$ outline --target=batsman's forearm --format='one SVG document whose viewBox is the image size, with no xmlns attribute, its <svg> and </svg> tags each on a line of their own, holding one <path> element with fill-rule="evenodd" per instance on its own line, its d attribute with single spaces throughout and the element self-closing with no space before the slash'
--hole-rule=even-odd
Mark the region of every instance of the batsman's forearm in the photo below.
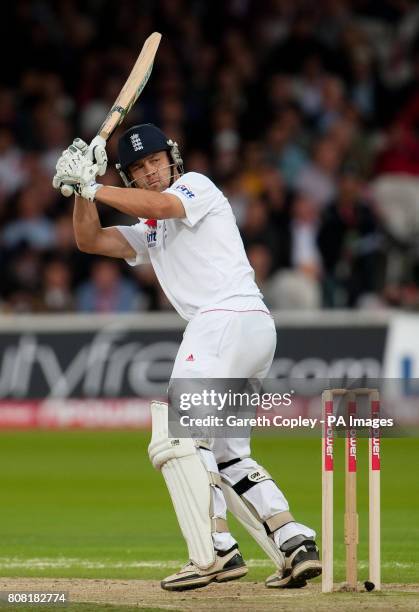
<svg viewBox="0 0 419 612">
<path fill-rule="evenodd" d="M 124 213 L 140 218 L 146 218 L 163 219 L 167 218 L 167 199 L 165 195 L 160 193 L 141 189 L 123 188 L 108 186 L 103 186 L 98 191 L 95 199 L 100 202 L 110 206 Z"/>
<path fill-rule="evenodd" d="M 98 232 L 102 229 L 97 209 L 95 204 L 77 196 L 76 195 L 73 213 L 73 226 L 77 245 L 82 250 L 86 250 L 89 246 L 93 245 Z"/>
</svg>

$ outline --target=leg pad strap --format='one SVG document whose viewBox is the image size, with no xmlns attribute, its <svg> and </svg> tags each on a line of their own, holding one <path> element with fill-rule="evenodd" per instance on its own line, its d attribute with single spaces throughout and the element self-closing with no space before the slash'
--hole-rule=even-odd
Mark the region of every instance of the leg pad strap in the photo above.
<svg viewBox="0 0 419 612">
<path fill-rule="evenodd" d="M 268 535 L 269 535 L 278 529 L 291 522 L 296 521 L 292 515 L 289 511 L 280 512 L 265 520 L 263 524 Z"/>
</svg>

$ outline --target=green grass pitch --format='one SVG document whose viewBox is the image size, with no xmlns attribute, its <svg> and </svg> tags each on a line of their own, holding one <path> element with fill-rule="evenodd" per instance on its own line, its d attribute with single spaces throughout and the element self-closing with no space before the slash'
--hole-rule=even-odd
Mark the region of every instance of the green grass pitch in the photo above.
<svg viewBox="0 0 419 612">
<path fill-rule="evenodd" d="M 162 477 L 150 465 L 147 454 L 149 433 L 131 431 L 115 432 L 74 431 L 64 432 L 31 431 L 27 432 L 1 432 L 0 437 L 0 576 L 160 579 L 186 560 L 186 551 Z M 382 440 L 382 566 L 383 582 L 417 582 L 419 574 L 419 489 L 418 485 L 419 447 L 417 438 Z M 321 506 L 320 439 L 270 437 L 259 434 L 253 438 L 253 456 L 270 471 L 286 495 L 296 519 L 313 527 L 320 534 Z M 358 507 L 360 517 L 359 580 L 367 579 L 368 544 L 366 440 L 360 440 Z M 336 581 L 344 580 L 343 506 L 343 453 L 339 439 L 335 483 L 335 535 Z M 238 539 L 245 559 L 251 560 L 248 580 L 264 579 L 272 570 L 263 553 L 235 521 L 230 519 L 230 527 Z"/>
</svg>

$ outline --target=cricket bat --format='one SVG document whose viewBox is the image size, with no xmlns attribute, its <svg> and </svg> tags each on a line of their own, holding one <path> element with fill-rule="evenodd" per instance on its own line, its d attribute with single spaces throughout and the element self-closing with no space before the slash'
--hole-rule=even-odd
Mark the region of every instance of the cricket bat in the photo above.
<svg viewBox="0 0 419 612">
<path fill-rule="evenodd" d="M 94 148 L 99 144 L 104 145 L 124 119 L 142 92 L 150 76 L 153 66 L 154 59 L 161 39 L 161 34 L 157 32 L 153 32 L 146 40 L 130 74 L 113 105 L 101 126 L 97 134 L 90 144 L 88 154 L 93 160 Z M 72 185 L 63 185 L 60 192 L 66 197 L 70 197 L 74 191 Z"/>
</svg>

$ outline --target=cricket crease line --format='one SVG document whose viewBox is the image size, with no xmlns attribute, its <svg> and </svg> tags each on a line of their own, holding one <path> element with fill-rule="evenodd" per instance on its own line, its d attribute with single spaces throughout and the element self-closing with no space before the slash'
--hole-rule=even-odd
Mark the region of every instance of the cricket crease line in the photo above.
<svg viewBox="0 0 419 612">
<path fill-rule="evenodd" d="M 58 568 L 67 569 L 73 567 L 80 567 L 86 569 L 107 569 L 120 568 L 125 569 L 134 568 L 177 568 L 184 564 L 184 560 L 152 561 L 146 561 L 142 560 L 136 561 L 97 561 L 84 559 L 60 557 L 54 558 L 43 558 L 23 559 L 15 557 L 0 557 L 0 568 L 44 569 L 49 568 Z M 252 567 L 270 567 L 274 565 L 267 560 L 251 559 L 246 562 Z"/>
<path fill-rule="evenodd" d="M 54 558 L 40 558 L 24 559 L 16 557 L 0 557 L 0 568 L 5 569 L 17 568 L 26 569 L 37 569 L 58 568 L 67 569 L 73 567 L 80 567 L 86 569 L 106 569 L 167 568 L 176 568 L 182 565 L 185 560 L 151 561 L 142 560 L 134 561 L 97 561 L 84 559 L 60 557 Z M 381 567 L 389 569 L 397 568 L 402 569 L 419 568 L 419 562 L 384 562 Z M 273 565 L 269 560 L 257 559 L 248 559 L 246 562 L 249 567 L 257 568 L 272 567 Z M 360 569 L 364 569 L 368 567 L 368 562 L 360 561 L 359 565 Z M 344 566 L 344 562 L 337 562 L 337 566 Z"/>
</svg>

